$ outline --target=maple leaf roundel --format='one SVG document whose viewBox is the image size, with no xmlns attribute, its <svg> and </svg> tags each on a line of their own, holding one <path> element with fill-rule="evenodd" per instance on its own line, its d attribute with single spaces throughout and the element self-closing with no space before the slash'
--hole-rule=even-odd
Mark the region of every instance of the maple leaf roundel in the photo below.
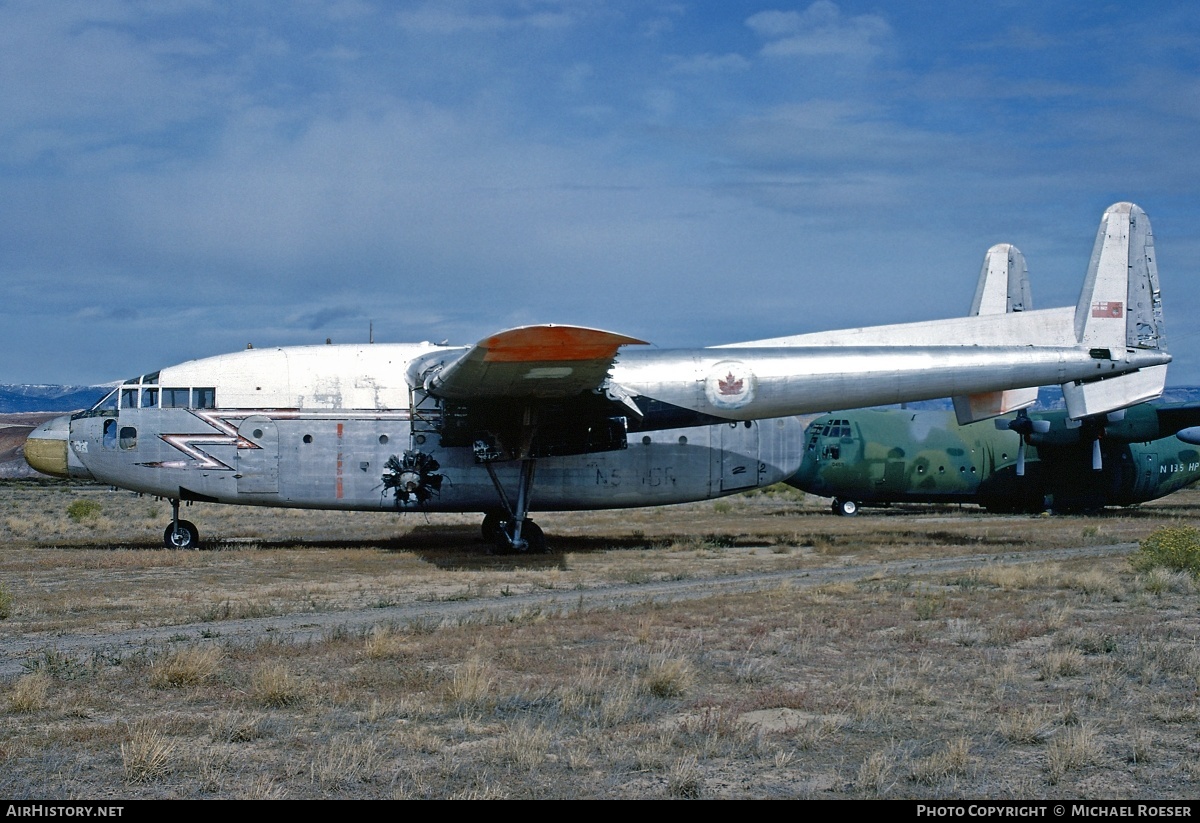
<svg viewBox="0 0 1200 823">
<path fill-rule="evenodd" d="M 740 408 L 750 403 L 754 397 L 756 385 L 755 375 L 747 365 L 739 361 L 722 361 L 709 369 L 705 382 L 706 396 L 710 404 L 717 408 L 728 409 Z"/>
</svg>

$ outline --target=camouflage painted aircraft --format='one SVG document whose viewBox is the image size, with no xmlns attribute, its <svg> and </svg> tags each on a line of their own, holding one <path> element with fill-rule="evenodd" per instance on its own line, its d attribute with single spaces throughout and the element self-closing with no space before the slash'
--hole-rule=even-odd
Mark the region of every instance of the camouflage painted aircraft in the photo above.
<svg viewBox="0 0 1200 823">
<path fill-rule="evenodd" d="M 546 541 L 529 512 L 648 506 L 712 498 L 785 480 L 798 470 L 805 445 L 797 414 L 948 396 L 959 396 L 965 416 L 982 420 L 1017 408 L 1011 389 L 1060 383 L 1073 416 L 1103 413 L 1160 395 L 1170 357 L 1164 348 L 1160 290 L 1149 221 L 1140 207 L 1122 202 L 1105 211 L 1077 306 L 1017 312 L 982 310 L 970 317 L 811 334 L 690 350 L 639 350 L 642 340 L 595 329 L 547 325 L 505 330 L 470 346 L 415 344 L 318 346 L 248 350 L 179 364 L 125 381 L 92 409 L 50 421 L 31 434 L 24 447 L 29 465 L 47 474 L 91 479 L 170 500 L 173 514 L 163 536 L 167 546 L 194 547 L 200 542 L 196 525 L 178 517 L 181 501 L 320 509 L 481 512 L 484 535 L 502 550 L 540 550 Z"/>
<path fill-rule="evenodd" d="M 818 496 L 831 497 L 834 514 L 855 515 L 861 506 L 901 503 L 972 503 L 993 511 L 1087 511 L 1109 506 L 1128 506 L 1162 497 L 1200 479 L 1200 404 L 1141 403 L 1120 412 L 1072 420 L 1065 410 L 1025 413 L 958 426 L 953 412 L 882 409 L 841 412 L 820 416 L 807 427 L 805 454 L 799 471 L 787 483 Z"/>
</svg>

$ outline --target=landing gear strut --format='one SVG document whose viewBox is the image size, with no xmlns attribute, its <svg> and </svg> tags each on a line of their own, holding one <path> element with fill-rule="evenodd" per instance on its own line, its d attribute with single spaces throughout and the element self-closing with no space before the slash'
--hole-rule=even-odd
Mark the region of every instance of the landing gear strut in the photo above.
<svg viewBox="0 0 1200 823">
<path fill-rule="evenodd" d="M 163 541 L 166 548 L 181 549 L 198 549 L 200 542 L 198 528 L 189 521 L 179 519 L 179 500 L 174 498 L 170 500 L 172 507 L 172 521 L 166 528 Z"/>
<path fill-rule="evenodd" d="M 546 543 L 543 531 L 535 522 L 527 518 L 529 494 L 533 481 L 535 461 L 531 459 L 522 459 L 516 507 L 512 507 L 490 461 L 484 464 L 504 507 L 502 511 L 491 511 L 486 514 L 481 528 L 484 539 L 495 544 L 501 552 L 542 553 L 546 552 Z"/>
<path fill-rule="evenodd" d="M 521 460 L 515 506 L 510 500 L 493 467 L 493 462 L 504 451 L 489 447 L 486 438 L 476 444 L 476 457 L 484 464 L 502 505 L 501 509 L 488 512 L 482 526 L 484 538 L 494 543 L 500 552 L 541 553 L 546 550 L 545 535 L 537 524 L 527 518 L 537 459 L 533 455 L 533 442 L 537 427 L 536 410 L 532 405 L 525 407 L 519 429 L 520 447 L 515 455 Z"/>
</svg>

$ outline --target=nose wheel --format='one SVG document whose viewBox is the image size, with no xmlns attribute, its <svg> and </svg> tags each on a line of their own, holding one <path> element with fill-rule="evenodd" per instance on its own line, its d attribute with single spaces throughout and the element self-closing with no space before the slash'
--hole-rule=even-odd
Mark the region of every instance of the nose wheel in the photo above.
<svg viewBox="0 0 1200 823">
<path fill-rule="evenodd" d="M 180 520 L 167 525 L 164 535 L 164 547 L 175 549 L 195 549 L 199 547 L 199 533 L 197 527 L 188 520 Z"/>
<path fill-rule="evenodd" d="M 834 514 L 841 516 L 856 516 L 859 510 L 859 506 L 857 502 L 853 500 L 844 500 L 839 498 L 834 500 L 831 507 Z"/>
<path fill-rule="evenodd" d="M 167 525 L 163 541 L 164 547 L 171 549 L 199 549 L 200 541 L 198 528 L 192 522 L 179 519 L 179 499 L 171 499 L 172 509 L 172 522 Z"/>
</svg>

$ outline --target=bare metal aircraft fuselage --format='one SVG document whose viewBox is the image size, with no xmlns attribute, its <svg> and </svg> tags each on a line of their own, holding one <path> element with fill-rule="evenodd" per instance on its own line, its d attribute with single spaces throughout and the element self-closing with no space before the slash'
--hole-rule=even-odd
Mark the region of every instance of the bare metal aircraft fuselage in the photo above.
<svg viewBox="0 0 1200 823">
<path fill-rule="evenodd" d="M 179 501 L 357 510 L 472 511 L 485 512 L 484 533 L 504 549 L 540 549 L 545 540 L 527 512 L 648 506 L 708 499 L 785 480 L 799 469 L 804 439 L 797 414 L 953 396 L 962 422 L 1003 414 L 1025 400 L 1008 390 L 1059 383 L 1072 418 L 1128 406 L 1161 394 L 1170 357 L 1163 346 L 1161 299 L 1149 223 L 1140 207 L 1123 202 L 1105 212 L 1079 302 L 1073 307 L 826 332 L 691 350 L 645 350 L 640 340 L 596 329 L 546 325 L 509 329 L 470 346 L 407 344 L 254 349 L 183 363 L 128 381 L 91 410 L 52 421 L 34 432 L 26 443 L 27 461 L 46 474 L 85 477 L 172 500 L 175 514 L 164 539 L 172 546 L 196 545 L 197 529 L 178 518 Z M 996 282 L 985 261 L 984 282 Z"/>
<path fill-rule="evenodd" d="M 455 410 L 410 388 L 403 378 L 410 360 L 440 349 L 430 345 L 321 346 L 251 350 L 183 364 L 125 384 L 94 408 L 71 419 L 67 471 L 140 492 L 171 498 L 254 505 L 356 510 L 488 511 L 502 507 L 472 431 L 457 444 L 447 433 Z M 533 511 L 649 506 L 699 500 L 782 481 L 799 467 L 802 426 L 791 417 L 666 428 L 635 424 L 623 448 L 538 459 Z M 407 452 L 424 455 L 438 462 L 439 488 L 425 499 L 406 507 L 383 482 L 388 460 Z M 491 464 L 503 487 L 516 496 L 519 461 L 497 460 Z"/>
</svg>

